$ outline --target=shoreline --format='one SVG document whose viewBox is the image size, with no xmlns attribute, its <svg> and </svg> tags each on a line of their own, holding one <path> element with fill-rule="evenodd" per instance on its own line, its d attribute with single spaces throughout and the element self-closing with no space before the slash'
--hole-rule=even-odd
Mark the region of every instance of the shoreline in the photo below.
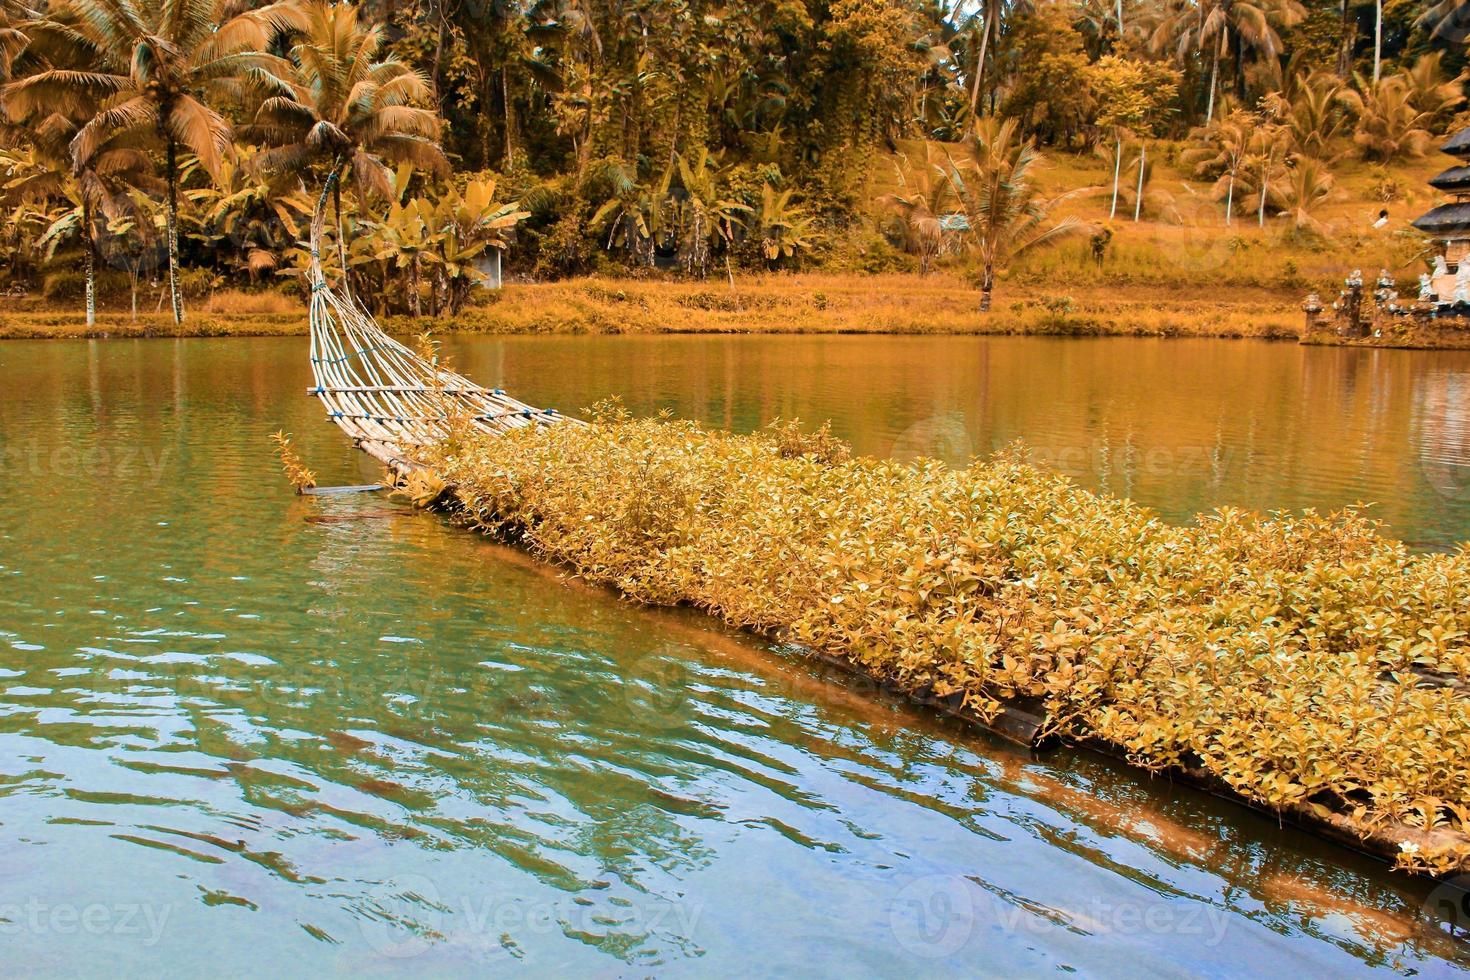
<svg viewBox="0 0 1470 980">
<path fill-rule="evenodd" d="M 978 312 L 978 292 L 954 276 L 849 275 L 768 275 L 738 282 L 733 289 L 723 281 L 582 278 L 535 284 L 512 283 L 452 315 L 381 318 L 387 332 L 401 337 L 443 327 L 442 336 L 823 335 L 1121 337 L 1244 339 L 1298 342 L 1311 346 L 1420 350 L 1470 349 L 1470 333 L 1406 328 L 1381 337 L 1341 338 L 1319 331 L 1303 336 L 1305 322 L 1294 287 L 1241 284 L 1076 283 L 1047 289 L 1028 279 L 1002 286 L 989 313 Z M 126 312 L 105 312 L 90 329 L 83 314 L 70 306 L 21 302 L 15 312 L 0 312 L 0 340 L 135 339 L 307 336 L 306 310 L 292 307 L 296 300 L 278 293 L 248 294 L 223 294 L 218 309 L 204 305 L 177 328 L 168 314 L 148 313 L 134 320 Z"/>
</svg>

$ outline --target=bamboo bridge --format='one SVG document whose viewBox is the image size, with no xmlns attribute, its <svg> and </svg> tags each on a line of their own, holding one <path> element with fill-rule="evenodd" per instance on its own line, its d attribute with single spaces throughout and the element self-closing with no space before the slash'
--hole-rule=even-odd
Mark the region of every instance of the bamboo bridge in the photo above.
<svg viewBox="0 0 1470 980">
<path fill-rule="evenodd" d="M 388 335 L 350 292 L 345 280 L 337 289 L 327 282 L 321 263 L 327 197 L 338 175 L 334 172 L 328 179 L 313 217 L 310 233 L 309 290 L 310 359 L 315 383 L 308 393 L 320 398 L 330 420 L 352 439 L 355 445 L 399 474 L 418 467 L 417 450 L 446 438 L 452 420 L 463 419 L 479 431 L 495 434 L 526 427 L 585 423 L 556 411 L 527 405 L 498 389 L 488 389 L 425 358 Z"/>
</svg>

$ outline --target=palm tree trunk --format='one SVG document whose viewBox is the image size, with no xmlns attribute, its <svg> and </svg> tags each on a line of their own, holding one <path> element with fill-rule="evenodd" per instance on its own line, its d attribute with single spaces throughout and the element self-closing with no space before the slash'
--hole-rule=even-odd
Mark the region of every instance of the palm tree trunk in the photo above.
<svg viewBox="0 0 1470 980">
<path fill-rule="evenodd" d="M 1142 201 L 1145 175 L 1146 151 L 1146 143 L 1141 143 L 1136 200 L 1135 205 L 1134 223 L 1138 223 L 1141 216 Z"/>
<path fill-rule="evenodd" d="M 504 156 L 503 169 L 507 174 L 514 168 L 514 114 L 509 85 L 509 77 L 507 68 L 503 65 L 500 70 L 500 77 L 503 106 L 504 146 Z"/>
<path fill-rule="evenodd" d="M 1233 165 L 1229 172 L 1229 180 L 1227 194 L 1227 207 L 1225 221 L 1227 227 L 1231 226 L 1233 219 L 1233 195 L 1236 177 L 1236 170 Z"/>
<path fill-rule="evenodd" d="M 992 295 L 994 280 L 992 263 L 986 262 L 983 270 L 981 286 L 981 299 L 979 309 L 981 313 L 988 313 L 991 308 Z"/>
<path fill-rule="evenodd" d="M 1236 98 L 1244 104 L 1246 98 L 1246 82 L 1243 63 L 1243 40 L 1238 30 L 1231 38 L 1232 57 L 1234 64 Z"/>
<path fill-rule="evenodd" d="M 1124 33 L 1124 11 L 1123 0 L 1117 0 L 1116 8 L 1116 12 L 1118 31 L 1118 46 L 1121 46 Z"/>
<path fill-rule="evenodd" d="M 1354 44 L 1354 27 L 1350 7 L 1350 0 L 1341 0 L 1341 19 L 1337 73 L 1342 80 L 1346 81 L 1350 78 L 1352 62 L 1352 51 Z"/>
<path fill-rule="evenodd" d="M 1268 153 L 1267 159 L 1262 171 L 1262 181 L 1258 209 L 1258 226 L 1264 228 L 1264 215 L 1269 183 L 1269 177 L 1272 161 L 1272 156 Z"/>
<path fill-rule="evenodd" d="M 1219 63 L 1220 59 L 1219 47 L 1217 43 L 1214 49 L 1210 77 L 1207 108 L 1206 126 L 1212 122 L 1215 105 Z"/>
<path fill-rule="evenodd" d="M 1110 212 L 1110 220 L 1115 220 L 1118 202 L 1121 168 L 1121 159 L 1123 144 L 1121 134 L 1119 134 L 1116 145 L 1115 168 L 1112 191 L 1112 198 Z"/>
<path fill-rule="evenodd" d="M 89 328 L 95 325 L 96 299 L 96 286 L 95 251 L 92 234 L 90 204 L 84 192 L 82 198 L 82 220 L 81 235 L 84 252 L 85 278 L 86 323 Z"/>
<path fill-rule="evenodd" d="M 412 313 L 416 318 L 422 315 L 421 302 L 419 292 L 419 274 L 418 257 L 415 253 L 410 262 L 410 297 L 412 305 Z"/>
<path fill-rule="evenodd" d="M 967 125 L 966 134 L 973 131 L 978 116 L 981 88 L 987 56 L 987 51 L 995 9 L 995 0 L 991 0 L 983 12 L 982 38 L 977 57 L 977 62 L 970 102 L 970 118 Z"/>
<path fill-rule="evenodd" d="M 1374 57 L 1373 70 L 1373 81 L 1375 85 L 1379 82 L 1381 70 L 1383 23 L 1383 0 L 1377 0 L 1376 4 Z"/>
<path fill-rule="evenodd" d="M 167 242 L 170 300 L 175 325 L 183 324 L 184 310 L 178 278 L 178 206 L 177 199 L 178 183 L 177 160 L 177 143 L 171 135 L 166 140 L 167 222 Z"/>
</svg>

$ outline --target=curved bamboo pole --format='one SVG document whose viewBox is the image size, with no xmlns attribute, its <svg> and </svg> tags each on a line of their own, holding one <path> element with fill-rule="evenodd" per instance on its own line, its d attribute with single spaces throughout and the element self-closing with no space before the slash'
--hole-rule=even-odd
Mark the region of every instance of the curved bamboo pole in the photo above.
<svg viewBox="0 0 1470 980">
<path fill-rule="evenodd" d="M 310 393 L 320 398 L 329 418 L 363 450 L 399 473 L 420 467 L 416 452 L 445 438 L 453 425 L 462 423 L 491 435 L 525 427 L 584 423 L 553 410 L 536 408 L 511 397 L 499 389 L 488 389 L 426 360 L 384 332 L 367 310 L 349 293 L 340 293 L 327 282 L 321 263 L 327 203 L 341 173 L 336 166 L 327 178 L 312 218 L 310 237 L 309 291 L 310 354 L 314 383 Z"/>
</svg>

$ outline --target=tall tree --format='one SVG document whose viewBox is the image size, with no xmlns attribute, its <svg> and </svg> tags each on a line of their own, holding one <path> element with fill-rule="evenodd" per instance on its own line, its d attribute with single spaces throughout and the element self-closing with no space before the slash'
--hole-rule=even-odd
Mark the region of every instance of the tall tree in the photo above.
<svg viewBox="0 0 1470 980">
<path fill-rule="evenodd" d="M 362 197 L 371 192 L 386 199 L 394 193 L 389 163 L 407 163 L 433 171 L 443 171 L 448 164 L 437 142 L 441 118 L 428 106 L 433 97 L 426 78 L 397 58 L 382 55 L 382 28 L 362 23 L 356 5 L 313 0 L 301 7 L 301 25 L 288 59 L 262 78 L 266 93 L 245 133 L 270 146 L 255 158 L 262 169 L 303 174 L 314 168 L 324 168 L 337 179 L 331 179 L 339 256 L 345 283 L 348 268 L 342 229 L 341 178 L 349 172 Z"/>
<path fill-rule="evenodd" d="M 1088 188 L 1075 190 L 1053 198 L 1044 198 L 1035 183 L 1034 172 L 1042 158 L 1031 141 L 1020 137 L 1016 119 L 983 119 L 966 145 L 964 155 L 957 161 L 950 157 L 944 171 L 967 222 L 966 236 L 981 268 L 981 312 L 989 312 L 995 273 L 1021 254 L 1081 231 L 1085 227 L 1074 216 L 1051 222 L 1051 214 L 1058 205 Z"/>
<path fill-rule="evenodd" d="M 93 102 L 101 107 L 76 134 L 71 149 L 74 161 L 84 160 L 119 133 L 154 133 L 163 145 L 167 191 L 167 236 L 170 300 L 175 323 L 183 322 L 184 311 L 178 273 L 178 190 L 180 149 L 193 153 L 211 174 L 217 171 L 230 146 L 231 127 L 210 101 L 238 100 L 263 73 L 285 71 L 286 63 L 266 51 L 275 36 L 300 26 L 298 7 L 283 1 L 230 17 L 231 0 L 62 0 L 23 28 L 30 39 L 29 49 L 46 67 L 8 86 L 7 101 L 24 114 L 52 107 L 63 113 Z"/>
<path fill-rule="evenodd" d="M 1208 85 L 1206 123 L 1213 121 L 1222 59 L 1232 55 L 1237 95 L 1243 97 L 1245 93 L 1244 61 L 1248 52 L 1260 60 L 1273 75 L 1279 74 L 1279 59 L 1285 50 L 1279 31 L 1301 21 L 1307 13 L 1299 0 L 1168 0 L 1164 15 L 1160 20 L 1151 39 L 1151 46 L 1158 52 L 1172 50 L 1181 61 L 1198 56 L 1208 67 Z"/>
<path fill-rule="evenodd" d="M 12 177 L 4 186 L 8 197 L 36 202 L 60 200 L 63 208 L 51 216 L 50 225 L 38 240 L 50 256 L 64 241 L 75 238 L 81 249 L 84 269 L 86 322 L 90 328 L 96 321 L 96 230 L 98 218 L 115 219 L 133 210 L 130 190 L 151 187 L 153 168 L 147 153 L 132 143 L 127 134 L 121 134 L 92 149 L 87 157 L 74 159 L 69 146 L 88 117 L 84 113 L 74 117 L 54 112 L 24 120 L 31 153 L 31 165 Z"/>
</svg>

